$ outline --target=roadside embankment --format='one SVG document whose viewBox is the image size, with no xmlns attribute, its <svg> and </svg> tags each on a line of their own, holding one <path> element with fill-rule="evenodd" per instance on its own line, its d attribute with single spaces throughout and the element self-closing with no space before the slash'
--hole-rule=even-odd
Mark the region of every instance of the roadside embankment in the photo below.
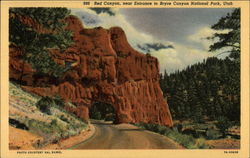
<svg viewBox="0 0 250 158">
<path fill-rule="evenodd" d="M 78 135 L 73 136 L 66 139 L 63 139 L 58 142 L 59 143 L 54 144 L 50 144 L 46 146 L 43 148 L 41 149 L 67 149 L 75 145 L 85 141 L 92 137 L 95 132 L 95 127 L 92 125 L 88 125 L 90 126 L 86 129 L 85 129 Z"/>
</svg>

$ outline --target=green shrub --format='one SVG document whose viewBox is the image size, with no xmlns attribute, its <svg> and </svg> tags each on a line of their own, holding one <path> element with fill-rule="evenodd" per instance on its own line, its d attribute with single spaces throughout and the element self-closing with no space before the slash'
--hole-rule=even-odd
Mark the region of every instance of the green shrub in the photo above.
<svg viewBox="0 0 250 158">
<path fill-rule="evenodd" d="M 133 123 L 135 124 L 131 123 L 132 124 L 142 129 L 146 129 L 145 128 L 143 125 L 143 123 L 139 122 L 141 123 Z"/>
<path fill-rule="evenodd" d="M 226 136 L 226 132 L 231 125 L 231 123 L 230 123 L 228 118 L 223 116 L 220 116 L 218 119 L 218 123 L 216 125 L 220 130 L 222 133 L 224 138 Z"/>
<path fill-rule="evenodd" d="M 53 119 L 50 124 L 52 126 L 57 126 L 57 120 L 55 119 Z"/>
<path fill-rule="evenodd" d="M 170 128 L 166 127 L 166 128 L 163 135 L 168 136 L 172 131 Z"/>
<path fill-rule="evenodd" d="M 221 137 L 222 135 L 222 133 L 217 130 L 212 129 L 208 129 L 206 132 L 206 138 L 209 139 L 217 139 Z"/>
<path fill-rule="evenodd" d="M 137 123 L 133 125 L 135 125 L 141 128 L 158 133 L 166 136 L 175 141 L 183 146 L 187 148 L 195 149 L 197 148 L 201 149 L 205 148 L 209 148 L 209 146 L 205 143 L 205 139 L 203 138 L 195 139 L 192 135 L 188 135 L 180 133 L 179 134 L 178 130 L 176 126 L 176 130 L 170 129 L 169 127 L 163 126 L 156 124 L 138 123 Z"/>
<path fill-rule="evenodd" d="M 169 131 L 167 135 L 165 136 L 167 136 L 175 141 L 180 144 L 187 148 L 190 148 L 195 145 L 195 138 L 190 135 L 188 135 L 182 134 L 176 131 L 170 130 L 172 131 Z"/>
<path fill-rule="evenodd" d="M 55 119 L 53 119 L 50 124 L 51 130 L 52 128 L 53 132 L 62 133 L 66 131 L 67 129 L 67 127 L 62 125 Z"/>
<path fill-rule="evenodd" d="M 188 148 L 194 144 L 195 144 L 196 141 L 195 140 L 192 136 L 188 135 L 180 135 L 182 134 L 178 135 L 179 137 L 179 143 L 184 146 Z"/>
<path fill-rule="evenodd" d="M 66 115 L 62 115 L 61 114 L 60 119 L 65 122 L 70 123 L 70 121 L 68 120 L 69 119 L 64 116 Z"/>
<path fill-rule="evenodd" d="M 196 140 L 196 144 L 195 144 L 194 148 L 202 149 L 206 149 L 210 148 L 210 146 L 206 144 L 206 140 L 204 138 L 200 138 Z"/>
<path fill-rule="evenodd" d="M 49 97 L 45 96 L 46 97 L 42 97 L 36 104 L 37 107 L 40 111 L 49 115 L 51 115 L 51 110 L 50 110 L 52 106 L 56 105 L 55 104 L 54 100 Z"/>
<path fill-rule="evenodd" d="M 60 95 L 56 95 L 53 99 L 55 104 L 61 107 L 64 107 L 65 103 L 61 97 Z"/>
<path fill-rule="evenodd" d="M 52 132 L 52 129 L 50 128 L 50 124 L 43 122 L 35 120 L 31 119 L 33 120 L 29 120 L 28 123 L 29 128 L 36 132 L 41 132 L 47 134 Z"/>
<path fill-rule="evenodd" d="M 160 134 L 164 135 L 166 133 L 167 127 L 163 126 L 159 126 L 161 127 L 158 127 L 158 130 Z"/>
</svg>

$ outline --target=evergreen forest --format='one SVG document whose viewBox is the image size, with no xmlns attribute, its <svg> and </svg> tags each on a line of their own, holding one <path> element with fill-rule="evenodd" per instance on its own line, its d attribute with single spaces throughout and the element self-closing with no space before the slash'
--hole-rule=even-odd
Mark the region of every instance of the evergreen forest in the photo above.
<svg viewBox="0 0 250 158">
<path fill-rule="evenodd" d="M 165 97 L 169 105 L 174 120 L 190 120 L 196 122 L 213 121 L 217 121 L 227 128 L 231 125 L 240 125 L 240 9 L 236 8 L 225 16 L 220 18 L 217 23 L 210 27 L 218 32 L 214 33 L 212 37 L 207 37 L 208 40 L 212 40 L 215 42 L 210 47 L 211 54 L 214 53 L 214 57 L 207 58 L 202 62 L 189 66 L 184 70 L 169 74 L 166 72 L 160 75 L 160 84 Z M 218 58 L 220 54 L 224 54 L 225 58 Z M 227 30 L 227 32 L 219 32 L 222 30 Z"/>
<path fill-rule="evenodd" d="M 164 94 L 165 99 L 166 98 L 170 108 L 173 118 L 179 120 L 190 119 L 194 121 L 200 122 L 206 119 L 211 120 L 216 120 L 223 119 L 227 121 L 233 121 L 239 123 L 240 119 L 240 70 L 239 63 L 234 61 L 229 58 L 223 59 L 219 59 L 215 57 L 206 59 L 202 62 L 188 67 L 184 70 L 171 74 L 164 73 L 160 78 L 160 84 Z"/>
</svg>

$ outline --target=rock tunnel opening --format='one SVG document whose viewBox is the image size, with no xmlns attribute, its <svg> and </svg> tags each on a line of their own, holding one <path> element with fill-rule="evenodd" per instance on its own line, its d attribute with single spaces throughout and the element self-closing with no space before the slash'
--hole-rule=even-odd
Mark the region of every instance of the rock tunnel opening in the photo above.
<svg viewBox="0 0 250 158">
<path fill-rule="evenodd" d="M 111 121 L 113 124 L 116 120 L 116 112 L 114 106 L 111 104 L 103 102 L 96 102 L 94 103 L 93 103 L 89 110 L 89 118 L 92 119 L 98 120 Z"/>
</svg>

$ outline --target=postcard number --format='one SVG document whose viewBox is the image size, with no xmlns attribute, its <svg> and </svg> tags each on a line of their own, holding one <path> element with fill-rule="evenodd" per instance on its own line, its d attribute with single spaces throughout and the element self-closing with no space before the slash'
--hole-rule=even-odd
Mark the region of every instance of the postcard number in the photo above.
<svg viewBox="0 0 250 158">
<path fill-rule="evenodd" d="M 228 150 L 230 151 L 224 151 L 225 154 L 238 154 L 240 152 L 238 151 Z"/>
<path fill-rule="evenodd" d="M 90 2 L 86 1 L 87 2 L 83 2 L 83 5 L 90 5 Z"/>
</svg>

